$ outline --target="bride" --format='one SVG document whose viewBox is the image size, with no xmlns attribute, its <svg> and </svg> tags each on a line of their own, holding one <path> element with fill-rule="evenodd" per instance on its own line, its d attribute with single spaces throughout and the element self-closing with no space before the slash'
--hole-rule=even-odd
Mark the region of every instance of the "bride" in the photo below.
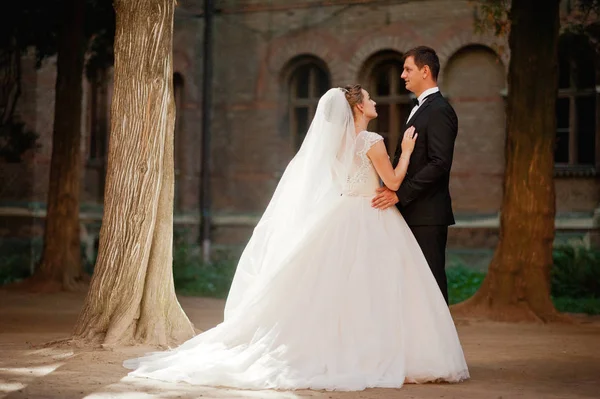
<svg viewBox="0 0 600 399">
<path fill-rule="evenodd" d="M 172 350 L 125 361 L 124 366 L 133 370 L 129 375 L 168 381 L 184 381 L 192 384 L 253 389 L 316 389 L 352 391 L 373 387 L 400 387 L 405 383 L 422 383 L 432 381 L 459 382 L 470 377 L 451 315 L 420 248 L 403 218 L 394 206 L 383 211 L 372 208 L 370 202 L 381 182 L 395 191 L 404 178 L 417 135 L 411 127 L 405 132 L 402 143 L 402 157 L 395 170 L 391 165 L 381 136 L 366 130 L 369 121 L 377 116 L 375 103 L 359 85 L 331 89 L 320 99 L 314 119 L 299 152 L 291 161 L 240 259 L 226 304 L 224 322 Z"/>
</svg>

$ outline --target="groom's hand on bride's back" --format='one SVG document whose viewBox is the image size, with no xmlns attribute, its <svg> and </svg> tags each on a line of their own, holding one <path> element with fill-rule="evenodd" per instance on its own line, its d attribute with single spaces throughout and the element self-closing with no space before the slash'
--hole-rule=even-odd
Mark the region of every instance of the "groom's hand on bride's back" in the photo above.
<svg viewBox="0 0 600 399">
<path fill-rule="evenodd" d="M 377 189 L 377 194 L 372 200 L 372 206 L 377 209 L 383 210 L 393 206 L 400 201 L 399 200 L 395 192 L 391 190 L 386 187 L 381 187 Z"/>
</svg>

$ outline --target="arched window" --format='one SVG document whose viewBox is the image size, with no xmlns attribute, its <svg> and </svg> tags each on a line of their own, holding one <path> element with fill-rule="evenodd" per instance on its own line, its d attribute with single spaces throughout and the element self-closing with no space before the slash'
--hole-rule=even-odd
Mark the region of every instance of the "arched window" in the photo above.
<svg viewBox="0 0 600 399">
<path fill-rule="evenodd" d="M 596 123 L 597 105 L 596 77 L 594 53 L 587 38 L 583 35 L 565 34 L 559 39 L 559 88 L 556 106 L 557 129 L 555 153 L 555 163 L 560 167 L 594 166 L 596 162 L 596 153 L 597 127 Z"/>
<path fill-rule="evenodd" d="M 290 134 L 292 138 L 292 144 L 294 151 L 297 151 L 300 147 L 310 125 L 310 122 L 314 116 L 319 99 L 330 87 L 330 79 L 325 64 L 320 59 L 310 56 L 301 56 L 291 62 L 289 70 L 288 90 L 289 96 L 289 112 Z"/>
<path fill-rule="evenodd" d="M 361 75 L 361 80 L 365 85 L 371 96 L 377 103 L 378 116 L 369 126 L 369 130 L 377 132 L 383 136 L 389 154 L 393 155 L 403 127 L 406 122 L 412 108 L 411 95 L 406 89 L 401 75 L 403 70 L 403 59 L 400 53 L 393 51 L 384 51 L 374 55 L 366 62 Z"/>
</svg>

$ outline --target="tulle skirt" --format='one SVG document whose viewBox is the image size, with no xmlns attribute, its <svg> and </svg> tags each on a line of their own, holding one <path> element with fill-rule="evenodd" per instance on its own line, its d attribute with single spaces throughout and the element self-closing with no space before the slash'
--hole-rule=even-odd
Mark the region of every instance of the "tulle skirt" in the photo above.
<svg viewBox="0 0 600 399">
<path fill-rule="evenodd" d="M 191 384 L 252 389 L 316 389 L 352 391 L 373 387 L 401 387 L 405 382 L 420 383 L 435 381 L 459 382 L 470 376 L 451 315 L 419 246 L 401 215 L 394 207 L 380 212 L 370 206 L 370 197 L 341 196 L 335 205 L 324 213 L 303 240 L 295 245 L 281 265 L 252 280 L 250 287 L 235 286 L 231 289 L 244 290 L 243 299 L 221 324 L 189 340 L 175 349 L 125 361 L 124 366 L 133 370 L 130 375 L 168 381 L 184 381 Z"/>
</svg>

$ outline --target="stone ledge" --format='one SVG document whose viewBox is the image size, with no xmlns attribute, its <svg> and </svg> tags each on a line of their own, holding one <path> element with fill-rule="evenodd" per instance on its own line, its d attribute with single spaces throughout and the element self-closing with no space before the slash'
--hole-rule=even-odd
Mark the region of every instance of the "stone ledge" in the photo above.
<svg viewBox="0 0 600 399">
<path fill-rule="evenodd" d="M 599 217 L 587 213 L 584 215 L 578 215 L 558 216 L 555 221 L 555 228 L 562 230 L 590 230 L 600 228 Z M 213 225 L 217 227 L 227 226 L 234 227 L 254 227 L 260 219 L 260 215 L 244 214 L 215 214 L 213 217 Z M 499 228 L 499 215 L 494 216 L 480 217 L 466 217 L 456 216 L 456 224 L 450 227 L 452 229 L 469 228 Z M 4 216 L 9 217 L 22 217 L 45 218 L 46 214 L 45 208 L 36 208 L 14 207 L 0 207 L 0 217 Z M 185 214 L 176 214 L 174 217 L 174 224 L 199 224 L 199 215 Z M 101 221 L 102 217 L 102 212 L 81 211 L 80 214 L 80 219 L 84 221 Z"/>
</svg>

